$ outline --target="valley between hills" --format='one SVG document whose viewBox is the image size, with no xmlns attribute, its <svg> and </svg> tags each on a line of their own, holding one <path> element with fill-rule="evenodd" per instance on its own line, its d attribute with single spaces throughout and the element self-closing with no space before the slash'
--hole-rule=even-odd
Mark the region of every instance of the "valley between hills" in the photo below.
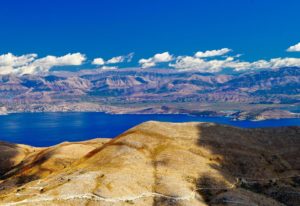
<svg viewBox="0 0 300 206">
<path fill-rule="evenodd" d="M 161 206 L 165 205 L 200 206 L 208 205 L 219 206 L 223 205 L 280 206 L 293 206 L 300 205 L 300 127 L 289 127 L 244 129 L 210 123 L 168 123 L 149 121 L 136 126 L 113 139 L 94 139 L 82 142 L 64 142 L 58 145 L 43 148 L 0 142 L 0 205 L 22 205 L 26 206 L 35 205 L 105 205 L 113 206 L 128 205 L 145 205 Z"/>
</svg>

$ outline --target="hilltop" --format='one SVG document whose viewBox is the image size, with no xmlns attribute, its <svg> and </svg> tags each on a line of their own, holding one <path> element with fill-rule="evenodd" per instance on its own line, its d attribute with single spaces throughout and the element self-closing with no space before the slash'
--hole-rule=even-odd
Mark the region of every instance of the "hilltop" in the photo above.
<svg viewBox="0 0 300 206">
<path fill-rule="evenodd" d="M 210 123 L 165 123 L 152 121 L 144 123 L 133 128 L 113 139 L 98 139 L 74 143 L 67 142 L 48 148 L 34 148 L 29 146 L 1 143 L 0 153 L 1 161 L 0 202 L 4 205 L 184 205 L 188 206 L 207 205 L 263 205 L 267 206 L 282 205 L 300 205 L 300 199 L 300 127 L 292 127 L 251 129 L 244 129 Z"/>
</svg>

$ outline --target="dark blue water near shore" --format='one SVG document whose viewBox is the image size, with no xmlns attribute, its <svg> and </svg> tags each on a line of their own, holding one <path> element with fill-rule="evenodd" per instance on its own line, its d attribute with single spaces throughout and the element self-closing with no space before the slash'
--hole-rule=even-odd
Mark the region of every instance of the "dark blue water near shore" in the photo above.
<svg viewBox="0 0 300 206">
<path fill-rule="evenodd" d="M 221 117 L 217 118 L 200 117 L 185 115 L 112 115 L 101 113 L 93 113 L 82 112 L 78 113 L 28 113 L 12 114 L 5 116 L 0 116 L 0 141 L 6 141 L 16 143 L 28 144 L 35 146 L 50 146 L 65 141 L 80 141 L 100 137 L 115 137 L 128 129 L 140 123 L 151 120 L 174 122 L 188 122 L 192 121 L 205 122 L 213 122 L 223 124 L 227 124 L 235 126 L 247 128 L 264 127 L 291 126 L 300 125 L 300 119 L 293 119 L 271 120 L 255 122 L 249 121 L 231 121 L 230 119 Z"/>
</svg>

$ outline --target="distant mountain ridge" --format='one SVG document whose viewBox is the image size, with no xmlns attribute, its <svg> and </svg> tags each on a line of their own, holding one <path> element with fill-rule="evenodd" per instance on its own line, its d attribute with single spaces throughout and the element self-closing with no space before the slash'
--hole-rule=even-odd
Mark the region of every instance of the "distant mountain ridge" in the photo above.
<svg viewBox="0 0 300 206">
<path fill-rule="evenodd" d="M 221 103 L 256 104 L 300 104 L 300 68 L 294 67 L 283 68 L 270 70 L 254 71 L 238 74 L 220 74 L 202 73 L 195 71 L 179 72 L 175 70 L 135 69 L 125 69 L 101 71 L 102 70 L 93 70 L 74 72 L 55 72 L 45 75 L 26 75 L 20 76 L 6 75 L 0 76 L 0 105 L 7 107 L 10 110 L 16 110 L 23 105 L 42 104 L 57 103 L 71 104 L 90 103 L 99 105 L 130 104 L 150 104 L 189 103 Z"/>
</svg>

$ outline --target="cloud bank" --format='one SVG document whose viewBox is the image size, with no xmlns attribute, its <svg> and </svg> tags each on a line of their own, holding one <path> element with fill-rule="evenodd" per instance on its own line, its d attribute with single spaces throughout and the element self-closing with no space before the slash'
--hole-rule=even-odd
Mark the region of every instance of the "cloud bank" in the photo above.
<svg viewBox="0 0 300 206">
<path fill-rule="evenodd" d="M 210 50 L 202 52 L 202 51 L 197 52 L 192 56 L 178 56 L 175 62 L 169 64 L 169 66 L 179 70 L 197 70 L 203 72 L 209 72 L 213 73 L 222 71 L 224 69 L 231 69 L 235 71 L 243 71 L 259 69 L 274 69 L 282 67 L 300 67 L 300 58 L 273 58 L 269 60 L 259 60 L 251 62 L 243 61 L 239 59 L 240 55 L 230 56 L 224 56 L 233 50 L 226 48 L 216 50 Z"/>
<path fill-rule="evenodd" d="M 241 55 L 233 53 L 233 49 L 228 48 L 203 51 L 197 51 L 194 55 L 176 56 L 171 54 L 167 51 L 162 53 L 158 53 L 149 58 L 143 58 L 138 61 L 141 68 L 166 67 L 182 71 L 187 70 L 197 70 L 201 72 L 209 72 L 211 73 L 220 72 L 225 69 L 231 69 L 234 71 L 244 71 L 262 69 L 273 69 L 283 67 L 300 67 L 300 58 L 293 58 L 289 57 L 281 58 L 274 58 L 267 60 L 262 59 L 260 60 L 250 62 L 241 60 Z M 0 75 L 7 74 L 16 74 L 18 75 L 27 74 L 48 73 L 53 67 L 74 66 L 81 66 L 86 59 L 85 55 L 78 52 L 79 53 L 70 53 L 63 56 L 55 56 L 49 55 L 42 58 L 38 58 L 38 55 L 34 53 L 17 56 L 11 53 L 4 54 L 0 55 Z M 94 65 L 101 66 L 98 68 L 105 70 L 114 70 L 119 69 L 119 64 L 131 62 L 133 57 L 134 53 L 129 53 L 128 55 L 116 56 L 106 60 L 100 57 L 93 59 L 92 64 Z M 288 48 L 286 51 L 291 52 L 300 52 L 300 43 L 299 43 Z M 168 63 L 166 64 L 160 64 L 162 63 Z"/>
<path fill-rule="evenodd" d="M 0 74 L 32 74 L 48 72 L 51 68 L 55 67 L 64 66 L 78 66 L 82 64 L 86 59 L 85 55 L 78 53 L 70 53 L 60 57 L 49 55 L 45 57 L 41 58 L 36 58 L 39 56 L 36 54 L 29 54 L 18 56 L 16 56 L 11 53 L 0 55 Z"/>
</svg>

